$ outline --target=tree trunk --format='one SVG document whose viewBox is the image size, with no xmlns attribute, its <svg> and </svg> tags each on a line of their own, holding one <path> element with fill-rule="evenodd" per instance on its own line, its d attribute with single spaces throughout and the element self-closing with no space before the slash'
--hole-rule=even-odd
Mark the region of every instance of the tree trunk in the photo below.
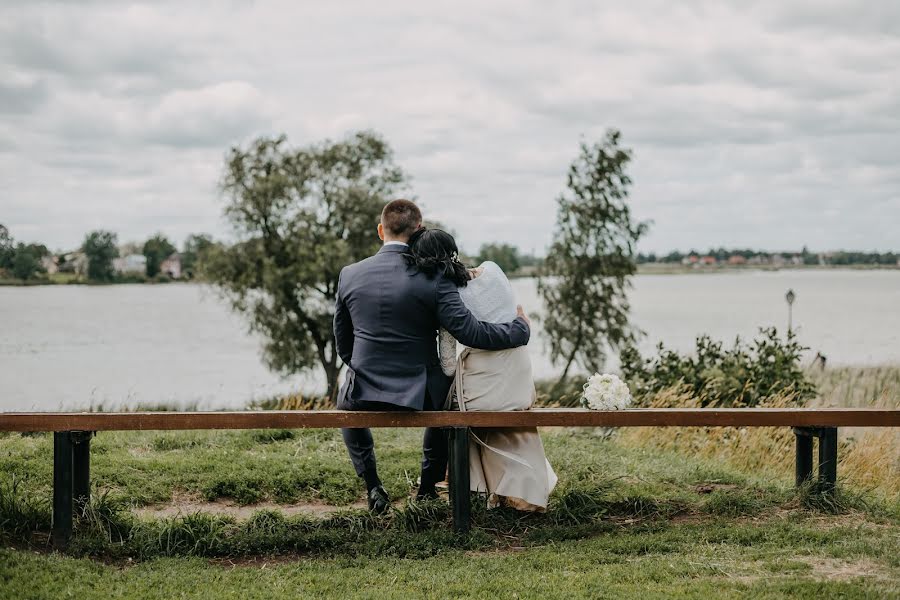
<svg viewBox="0 0 900 600">
<path fill-rule="evenodd" d="M 551 393 L 555 394 L 566 380 L 568 376 L 569 371 L 574 361 L 575 357 L 577 353 L 577 346 L 575 346 L 572 351 L 567 358 L 566 365 L 560 379 L 556 382 L 551 391 Z"/>
</svg>

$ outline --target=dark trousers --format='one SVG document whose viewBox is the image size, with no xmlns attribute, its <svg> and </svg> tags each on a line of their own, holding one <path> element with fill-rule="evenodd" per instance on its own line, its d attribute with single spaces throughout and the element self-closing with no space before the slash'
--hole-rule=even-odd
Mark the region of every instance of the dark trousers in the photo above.
<svg viewBox="0 0 900 600">
<path fill-rule="evenodd" d="M 432 484 L 444 480 L 448 462 L 448 430 L 440 428 L 426 428 L 423 439 L 422 482 Z M 342 435 L 357 475 L 362 476 L 364 471 L 377 468 L 374 447 L 374 441 L 370 428 L 342 428 Z M 361 401 L 355 402 L 342 399 L 338 402 L 338 410 L 365 411 L 406 411 L 410 409 L 391 404 Z M 434 406 L 427 395 L 424 410 L 439 410 L 443 407 Z"/>
</svg>

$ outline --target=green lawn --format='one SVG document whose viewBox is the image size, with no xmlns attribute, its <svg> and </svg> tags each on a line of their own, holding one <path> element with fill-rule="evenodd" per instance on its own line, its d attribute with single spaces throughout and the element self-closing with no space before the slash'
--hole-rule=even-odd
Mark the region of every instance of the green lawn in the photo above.
<svg viewBox="0 0 900 600">
<path fill-rule="evenodd" d="M 392 513 L 378 519 L 352 508 L 323 516 L 262 511 L 247 519 L 197 513 L 161 519 L 134 518 L 129 508 L 186 501 L 205 502 L 349 505 L 363 496 L 336 430 L 309 431 L 132 433 L 101 434 L 94 440 L 92 470 L 98 493 L 66 557 L 46 551 L 52 436 L 0 436 L 0 532 L 6 549 L 0 550 L 0 598 L 55 598 L 73 596 L 123 598 L 230 598 L 589 597 L 856 597 L 900 597 L 900 500 L 887 503 L 847 490 L 834 505 L 811 493 L 795 494 L 787 472 L 782 479 L 760 478 L 711 461 L 624 445 L 586 430 L 545 432 L 545 445 L 561 479 L 548 514 L 528 517 L 475 507 L 475 530 L 467 537 L 450 532 L 448 507 L 443 501 L 422 505 L 400 502 Z M 375 432 L 385 482 L 393 497 L 402 498 L 413 490 L 417 473 L 419 431 L 381 431 Z"/>
</svg>

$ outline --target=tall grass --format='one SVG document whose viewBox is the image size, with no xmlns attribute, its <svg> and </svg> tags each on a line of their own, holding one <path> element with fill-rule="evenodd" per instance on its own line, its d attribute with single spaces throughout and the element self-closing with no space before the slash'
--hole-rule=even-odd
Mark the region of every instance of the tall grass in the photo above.
<svg viewBox="0 0 900 600">
<path fill-rule="evenodd" d="M 787 478 L 791 474 L 794 458 L 794 436 L 789 428 L 729 428 L 691 427 L 687 428 L 637 428 L 622 430 L 619 439 L 627 445 L 658 448 L 725 462 L 746 472 L 765 477 Z M 886 499 L 896 501 L 900 498 L 900 430 L 893 428 L 846 428 L 841 431 L 838 472 L 841 480 L 855 489 L 869 490 Z M 810 371 L 809 376 L 817 386 L 818 396 L 806 402 L 805 406 L 900 407 L 900 367 L 860 368 L 843 368 Z M 675 386 L 653 395 L 647 403 L 653 407 L 696 407 L 700 404 L 687 388 Z M 794 396 L 777 395 L 764 400 L 759 406 L 774 407 L 796 406 Z"/>
</svg>

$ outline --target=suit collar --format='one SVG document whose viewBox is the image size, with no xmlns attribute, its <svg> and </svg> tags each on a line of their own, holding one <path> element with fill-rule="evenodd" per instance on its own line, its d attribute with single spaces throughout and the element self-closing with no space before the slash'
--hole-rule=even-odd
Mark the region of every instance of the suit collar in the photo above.
<svg viewBox="0 0 900 600">
<path fill-rule="evenodd" d="M 392 244 L 388 244 L 390 245 L 385 245 L 379 250 L 378 254 L 385 253 L 406 253 L 409 247 L 406 245 Z"/>
</svg>

